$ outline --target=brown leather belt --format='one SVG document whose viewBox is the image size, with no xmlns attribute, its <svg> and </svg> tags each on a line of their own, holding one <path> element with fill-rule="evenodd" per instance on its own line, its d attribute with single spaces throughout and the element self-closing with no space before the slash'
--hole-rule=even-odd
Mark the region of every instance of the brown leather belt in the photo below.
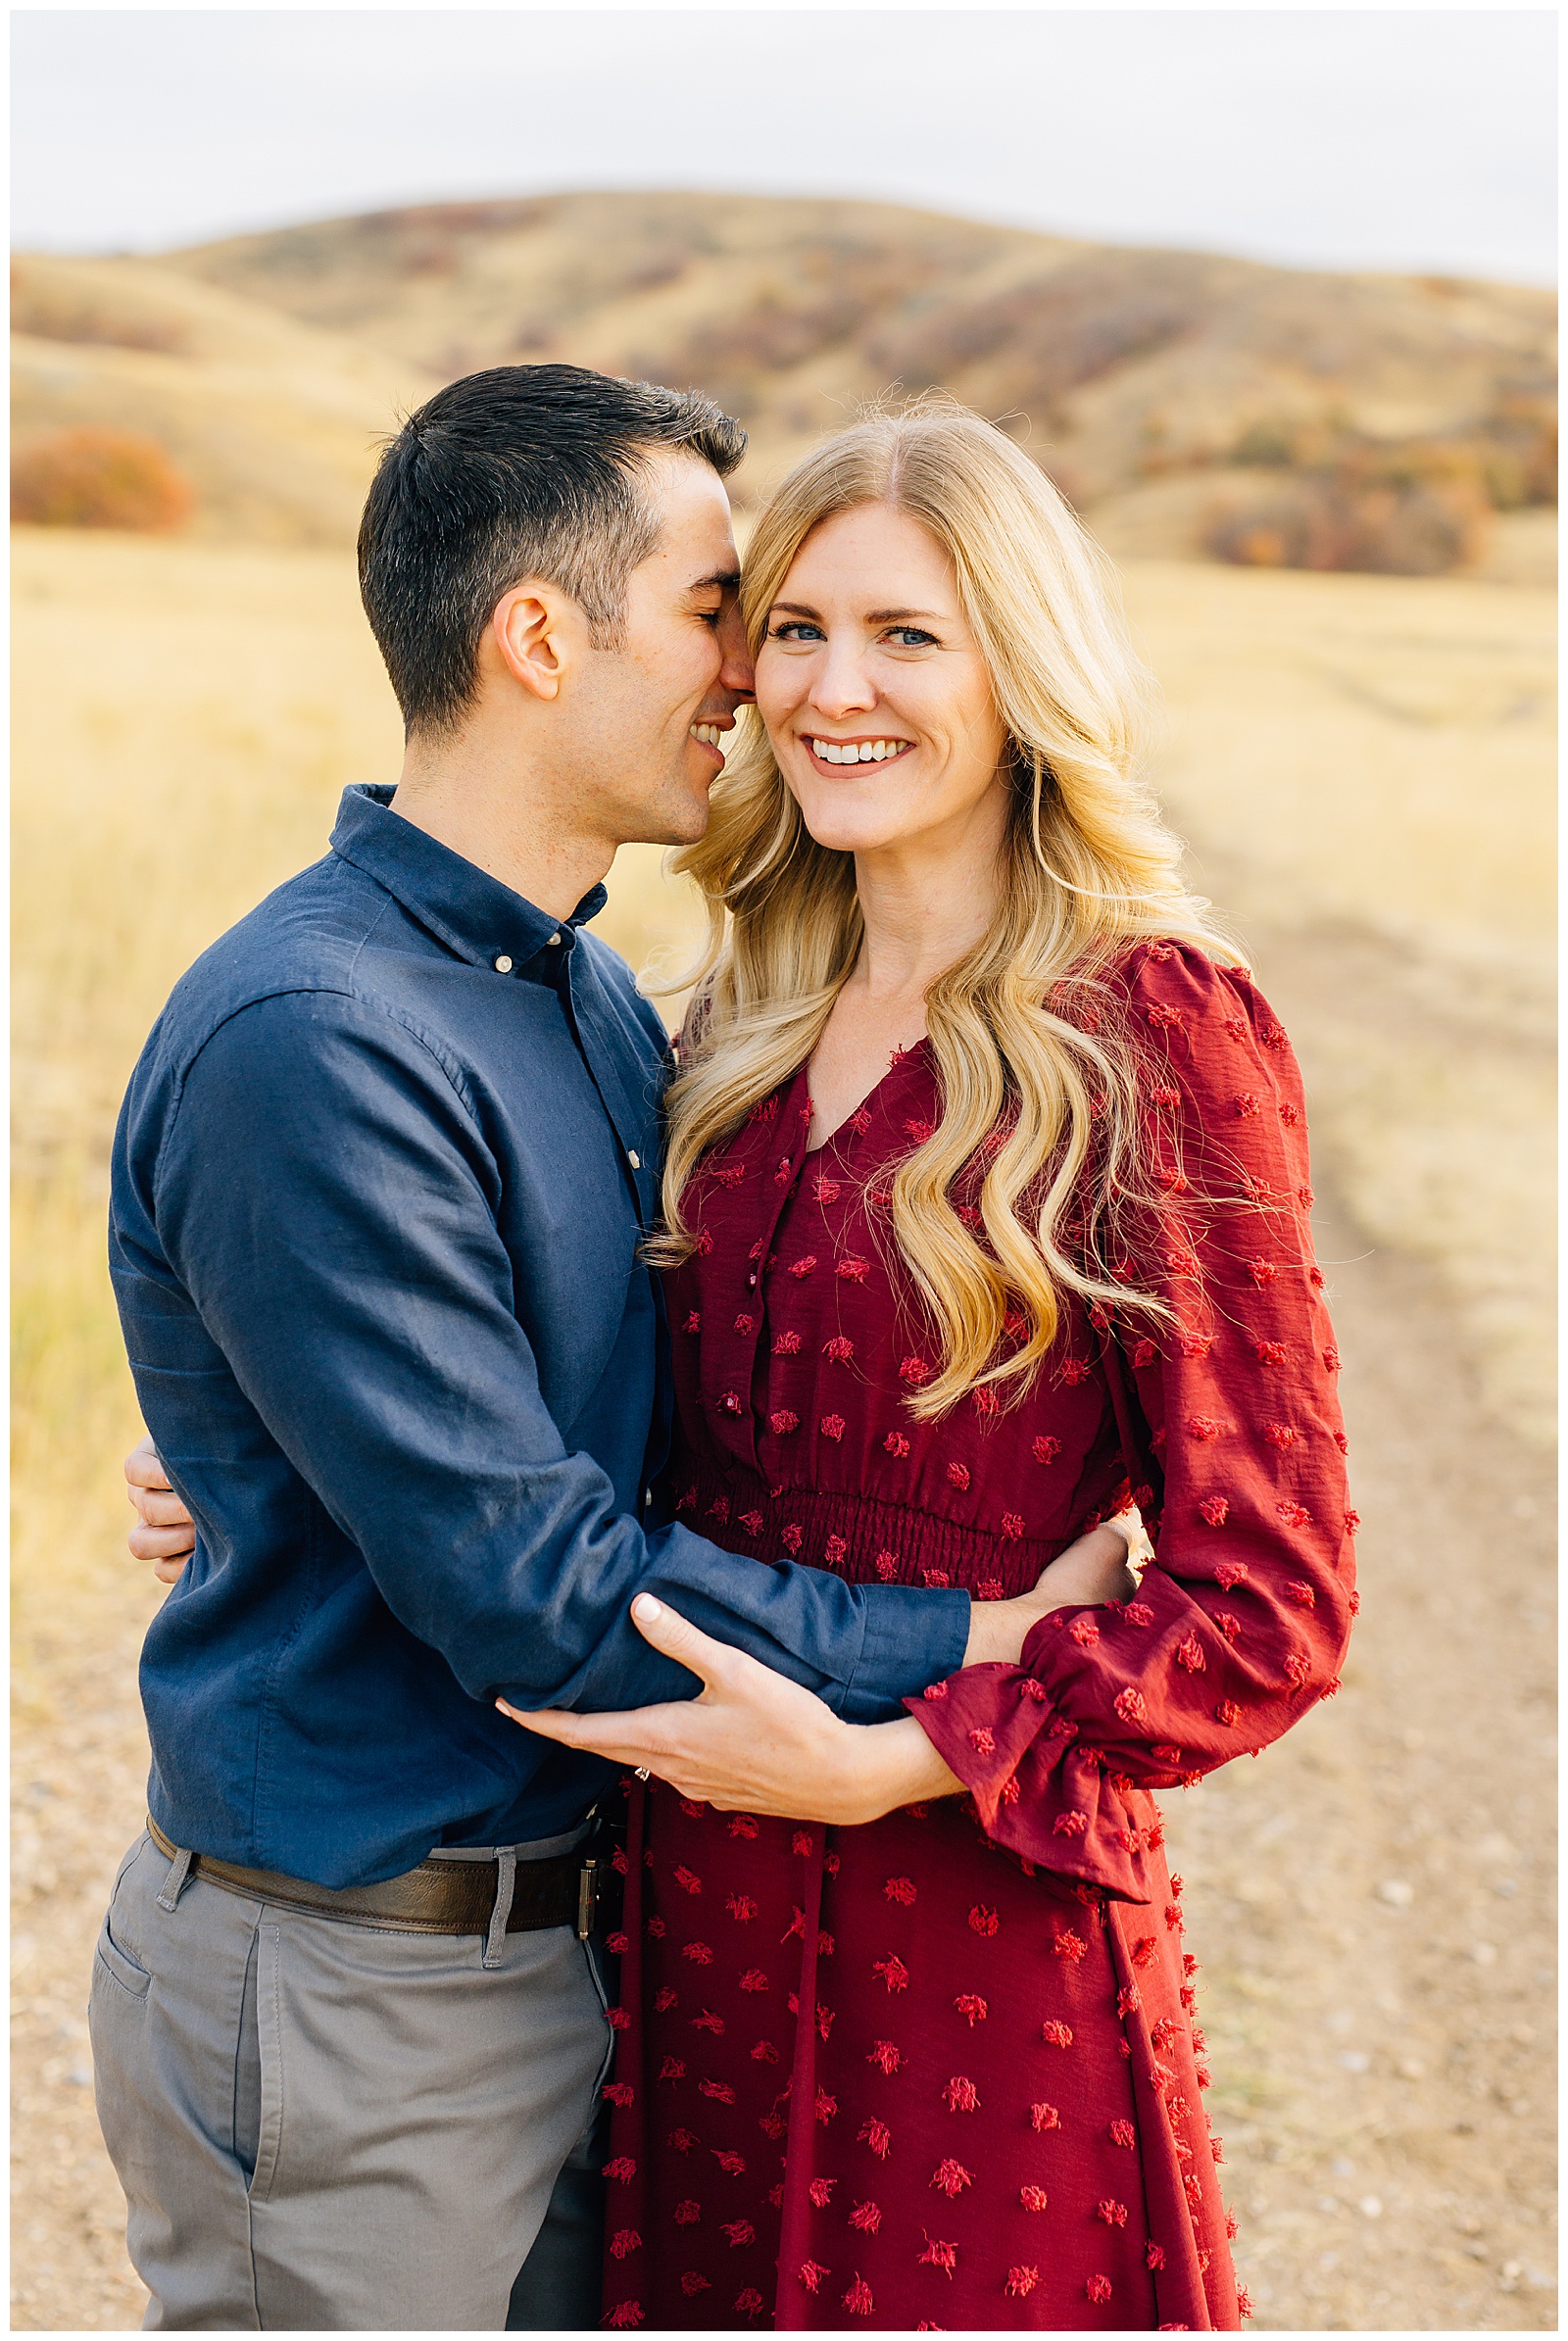
<svg viewBox="0 0 1568 2341">
<path fill-rule="evenodd" d="M 486 1935 L 491 1926 L 498 1887 L 498 1863 L 443 1861 L 435 1855 L 402 1876 L 365 1886 L 332 1889 L 284 1875 L 250 1868 L 192 1853 L 188 1873 L 223 1889 L 255 1899 L 354 1925 L 420 1933 Z M 517 1865 L 506 1931 L 510 1933 L 570 1926 L 584 1941 L 595 1928 L 611 1867 L 598 1840 L 592 1837 L 565 1854 Z M 149 1815 L 146 1829 L 158 1848 L 172 1860 L 178 1851 Z"/>
</svg>

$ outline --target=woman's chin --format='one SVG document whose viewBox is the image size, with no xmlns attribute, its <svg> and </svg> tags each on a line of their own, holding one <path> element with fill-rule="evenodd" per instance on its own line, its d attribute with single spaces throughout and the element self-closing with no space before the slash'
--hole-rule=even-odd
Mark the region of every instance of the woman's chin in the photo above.
<svg viewBox="0 0 1568 2341">
<path fill-rule="evenodd" d="M 894 824 L 874 824 L 862 822 L 824 820 L 819 826 L 807 816 L 806 825 L 814 842 L 825 850 L 862 855 L 904 841 L 906 834 Z"/>
<path fill-rule="evenodd" d="M 857 805 L 829 797 L 826 802 L 818 801 L 815 792 L 797 798 L 803 820 L 813 841 L 826 850 L 852 853 L 863 853 L 909 840 L 923 824 L 910 824 L 907 807 L 860 803 Z"/>
</svg>

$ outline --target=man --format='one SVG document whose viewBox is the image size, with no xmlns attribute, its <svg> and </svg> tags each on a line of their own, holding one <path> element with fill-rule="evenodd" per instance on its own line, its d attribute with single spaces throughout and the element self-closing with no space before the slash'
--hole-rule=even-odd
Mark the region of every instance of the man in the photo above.
<svg viewBox="0 0 1568 2341">
<path fill-rule="evenodd" d="M 807 1568 L 740 1562 L 650 1511 L 668 1412 L 658 1290 L 636 1253 L 655 1211 L 664 1035 L 619 960 L 584 930 L 619 844 L 699 837 L 725 732 L 750 688 L 724 479 L 745 438 L 708 400 L 562 367 L 511 367 L 455 382 L 410 419 L 381 462 L 361 531 L 362 593 L 407 721 L 408 752 L 397 787 L 346 791 L 329 853 L 222 937 L 177 986 L 131 1079 L 115 1146 L 110 1255 L 127 1346 L 156 1453 L 198 1531 L 193 1560 L 147 1637 L 141 1677 L 153 1752 L 149 1828 L 122 1866 L 95 1965 L 91 2013 L 101 2122 L 129 2202 L 129 2243 L 160 2329 L 493 2329 L 592 2323 L 598 2316 L 592 2121 L 609 2047 L 583 1834 L 610 1769 L 514 1728 L 493 1705 L 611 1710 L 690 1696 L 683 1620 L 812 1692 L 847 1722 L 876 1722 L 967 1659 L 1015 1656 L 1032 1610 L 951 1592 L 850 1585 Z M 628 1616 L 634 1593 L 674 1598 L 649 1639 Z"/>
</svg>

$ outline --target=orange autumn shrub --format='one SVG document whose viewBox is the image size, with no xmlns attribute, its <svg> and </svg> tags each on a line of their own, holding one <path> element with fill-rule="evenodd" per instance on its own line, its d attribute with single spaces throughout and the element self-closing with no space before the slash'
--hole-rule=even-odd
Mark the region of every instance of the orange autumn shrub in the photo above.
<svg viewBox="0 0 1568 2341">
<path fill-rule="evenodd" d="M 1209 552 L 1237 565 L 1408 575 L 1441 575 L 1471 562 L 1484 547 L 1494 508 L 1482 452 L 1465 442 L 1432 440 L 1379 448 L 1363 444 L 1344 446 L 1336 459 L 1279 476 L 1255 497 L 1222 505 L 1211 514 L 1203 537 Z"/>
<path fill-rule="evenodd" d="M 183 526 L 196 501 L 190 484 L 156 440 L 130 431 L 85 426 L 57 431 L 24 444 L 14 453 L 11 479 L 12 521 L 51 527 L 104 528 L 168 534 Z"/>
</svg>

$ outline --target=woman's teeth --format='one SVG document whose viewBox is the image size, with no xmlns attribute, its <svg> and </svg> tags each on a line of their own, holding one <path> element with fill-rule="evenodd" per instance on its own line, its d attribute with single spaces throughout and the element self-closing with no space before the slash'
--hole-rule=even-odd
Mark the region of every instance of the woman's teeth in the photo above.
<svg viewBox="0 0 1568 2341">
<path fill-rule="evenodd" d="M 810 743 L 813 753 L 826 763 L 839 765 L 887 760 L 911 746 L 907 740 L 892 740 L 858 743 L 840 743 L 814 738 Z"/>
<path fill-rule="evenodd" d="M 695 722 L 689 726 L 690 736 L 706 745 L 718 749 L 722 747 L 720 728 L 712 724 Z"/>
</svg>

